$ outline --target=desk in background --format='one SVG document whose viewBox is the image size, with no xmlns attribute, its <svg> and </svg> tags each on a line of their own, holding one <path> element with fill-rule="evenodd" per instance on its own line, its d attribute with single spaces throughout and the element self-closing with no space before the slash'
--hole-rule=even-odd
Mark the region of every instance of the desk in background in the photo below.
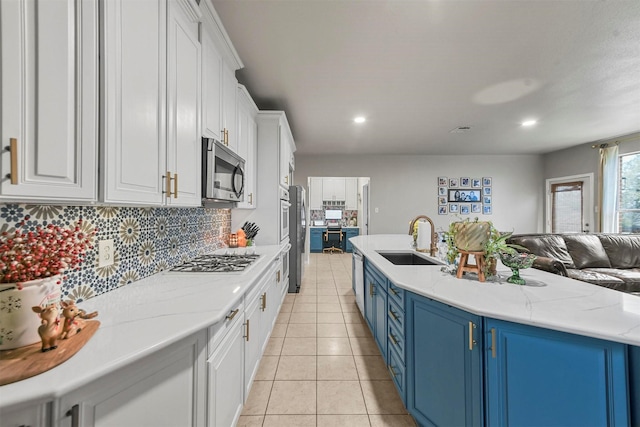
<svg viewBox="0 0 640 427">
<path fill-rule="evenodd" d="M 318 253 L 323 251 L 323 237 L 326 227 L 322 227 L 312 226 L 310 229 L 310 253 Z M 343 245 L 342 249 L 348 253 L 352 252 L 352 246 L 350 242 L 349 243 L 349 238 L 354 237 L 359 235 L 359 227 L 342 227 L 343 235 Z"/>
</svg>

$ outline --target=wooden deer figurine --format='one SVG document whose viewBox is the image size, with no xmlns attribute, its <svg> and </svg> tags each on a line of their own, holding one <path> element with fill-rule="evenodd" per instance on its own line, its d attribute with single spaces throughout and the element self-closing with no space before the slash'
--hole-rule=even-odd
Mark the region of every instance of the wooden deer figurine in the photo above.
<svg viewBox="0 0 640 427">
<path fill-rule="evenodd" d="M 62 314 L 64 318 L 64 322 L 61 335 L 60 336 L 61 339 L 66 339 L 80 332 L 84 327 L 86 322 L 84 320 L 93 318 L 99 315 L 97 311 L 88 314 L 83 310 L 77 307 L 74 300 L 70 300 L 62 303 L 61 304 L 63 308 Z"/>
<path fill-rule="evenodd" d="M 56 304 L 49 304 L 44 307 L 38 306 L 31 307 L 35 313 L 38 313 L 41 319 L 41 324 L 37 330 L 42 342 L 42 352 L 46 352 L 57 348 L 56 342 L 61 332 L 59 314 L 59 310 Z"/>
</svg>

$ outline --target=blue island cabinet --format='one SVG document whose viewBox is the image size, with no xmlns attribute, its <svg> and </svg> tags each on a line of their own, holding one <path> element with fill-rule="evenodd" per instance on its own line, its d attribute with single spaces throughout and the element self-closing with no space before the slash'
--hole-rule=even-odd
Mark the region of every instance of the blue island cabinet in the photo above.
<svg viewBox="0 0 640 427">
<path fill-rule="evenodd" d="M 346 251 L 347 253 L 351 253 L 353 252 L 353 248 L 350 241 L 348 240 L 351 238 L 359 235 L 359 229 L 357 228 L 344 228 L 345 233 L 346 245 Z"/>
<path fill-rule="evenodd" d="M 386 362 L 387 355 L 387 278 L 383 275 L 365 259 L 364 269 L 365 285 L 365 319 Z"/>
<path fill-rule="evenodd" d="M 485 319 L 486 364 L 487 386 L 487 426 L 629 426 L 629 412 L 627 396 L 626 346 L 622 344 L 535 327 L 490 319 Z"/>
<path fill-rule="evenodd" d="M 323 252 L 323 234 L 326 230 L 326 228 L 310 228 L 310 252 Z"/>
<path fill-rule="evenodd" d="M 483 412 L 482 325 L 480 317 L 413 293 L 406 291 L 406 352 L 407 408 L 420 426 L 483 426 Z"/>
</svg>

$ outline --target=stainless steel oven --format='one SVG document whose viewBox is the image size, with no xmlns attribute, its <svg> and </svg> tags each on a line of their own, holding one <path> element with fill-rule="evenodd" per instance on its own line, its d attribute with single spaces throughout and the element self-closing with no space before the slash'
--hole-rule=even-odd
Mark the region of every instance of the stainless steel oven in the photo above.
<svg viewBox="0 0 640 427">
<path fill-rule="evenodd" d="M 289 193 L 287 189 L 280 188 L 280 239 L 281 243 L 289 238 L 290 220 L 289 215 L 289 211 L 291 204 L 289 201 Z"/>
</svg>

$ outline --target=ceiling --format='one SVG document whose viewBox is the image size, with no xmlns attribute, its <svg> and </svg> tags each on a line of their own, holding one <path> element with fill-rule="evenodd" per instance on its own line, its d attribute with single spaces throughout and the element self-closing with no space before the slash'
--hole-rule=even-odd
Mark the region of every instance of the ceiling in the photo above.
<svg viewBox="0 0 640 427">
<path fill-rule="evenodd" d="M 593 1 L 539 0 L 466 1 L 426 0 L 211 0 L 245 66 L 237 72 L 238 81 L 246 85 L 259 108 L 286 110 L 299 154 L 512 154 L 543 153 L 640 131 L 640 0 Z M 527 119 L 539 120 L 535 126 L 523 127 L 520 122 Z M 356 115 L 366 116 L 367 122 L 356 125 L 353 120 Z M 464 133 L 450 132 L 459 127 L 471 127 Z"/>
</svg>

